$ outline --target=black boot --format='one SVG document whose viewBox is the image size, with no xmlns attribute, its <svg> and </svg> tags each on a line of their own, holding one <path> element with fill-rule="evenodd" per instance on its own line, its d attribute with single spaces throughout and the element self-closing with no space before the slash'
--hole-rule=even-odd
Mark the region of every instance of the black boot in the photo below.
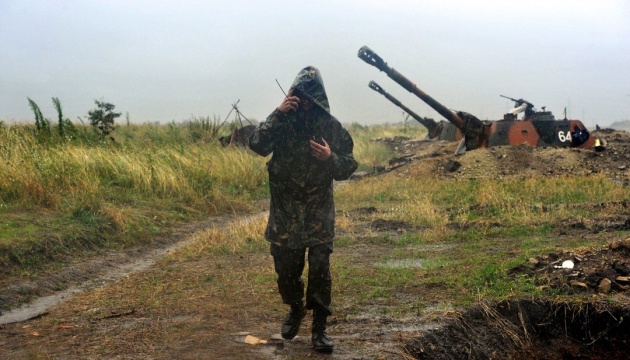
<svg viewBox="0 0 630 360">
<path fill-rule="evenodd" d="M 325 353 L 332 353 L 334 345 L 331 339 L 326 332 L 326 323 L 328 314 L 324 311 L 316 308 L 313 312 L 312 339 L 312 343 L 313 349 L 318 352 Z"/>
<path fill-rule="evenodd" d="M 299 330 L 302 320 L 306 316 L 307 310 L 302 300 L 296 303 L 291 304 L 291 310 L 287 316 L 282 326 L 281 334 L 283 338 L 289 340 L 294 338 L 297 334 Z"/>
</svg>

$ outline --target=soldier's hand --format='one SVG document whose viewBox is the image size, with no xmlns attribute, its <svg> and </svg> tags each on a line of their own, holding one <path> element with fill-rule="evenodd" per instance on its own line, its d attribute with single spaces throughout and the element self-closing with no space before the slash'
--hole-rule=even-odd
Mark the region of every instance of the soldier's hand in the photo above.
<svg viewBox="0 0 630 360">
<path fill-rule="evenodd" d="M 313 140 L 310 140 L 311 154 L 316 158 L 321 161 L 325 161 L 329 159 L 330 157 L 332 152 L 329 145 L 326 141 L 326 140 L 322 138 L 323 145 Z"/>
<path fill-rule="evenodd" d="M 290 111 L 294 111 L 298 108 L 300 100 L 297 96 L 293 96 L 291 90 L 288 95 L 283 99 L 282 103 L 278 106 L 278 110 L 283 113 L 287 113 Z"/>
</svg>

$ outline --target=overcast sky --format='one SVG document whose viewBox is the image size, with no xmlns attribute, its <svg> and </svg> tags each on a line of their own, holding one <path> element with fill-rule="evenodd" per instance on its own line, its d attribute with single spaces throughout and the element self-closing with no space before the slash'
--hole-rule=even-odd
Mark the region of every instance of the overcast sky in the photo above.
<svg viewBox="0 0 630 360">
<path fill-rule="evenodd" d="M 34 117 L 28 105 L 27 96 L 39 104 L 46 118 L 57 119 L 51 98 L 59 97 L 65 115 L 75 121 L 95 107 L 94 99 L 109 102 L 134 122 L 179 122 L 198 116 L 225 118 L 236 100 L 244 117 L 263 121 L 284 97 L 275 80 L 286 90 L 299 70 L 308 64 L 320 68 L 333 112 L 343 123 L 373 124 L 403 120 L 402 110 L 367 86 L 372 79 L 416 113 L 440 120 L 441 116 L 375 68 L 357 58 L 358 49 L 367 44 L 390 65 L 448 108 L 469 112 L 481 119 L 499 120 L 514 104 L 498 95 L 527 99 L 539 109 L 544 105 L 560 119 L 565 106 L 569 117 L 583 120 L 588 128 L 630 118 L 630 2 L 624 0 L 428 1 L 379 0 L 293 1 L 186 1 L 134 1 L 0 0 L 0 121 L 31 121 Z"/>
</svg>

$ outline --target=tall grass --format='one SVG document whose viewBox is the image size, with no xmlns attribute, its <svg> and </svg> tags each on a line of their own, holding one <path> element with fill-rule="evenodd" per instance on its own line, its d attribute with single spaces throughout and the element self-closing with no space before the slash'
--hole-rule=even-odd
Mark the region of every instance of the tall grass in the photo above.
<svg viewBox="0 0 630 360">
<path fill-rule="evenodd" d="M 228 212 L 239 206 L 252 206 L 250 199 L 267 197 L 266 159 L 241 148 L 221 147 L 216 139 L 216 119 L 195 118 L 182 124 L 129 124 L 116 128 L 113 141 L 102 142 L 89 135 L 91 128 L 77 127 L 80 136 L 74 140 L 56 141 L 56 133 L 44 142 L 33 127 L 2 125 L 0 131 L 0 274 L 9 273 L 6 268 L 37 269 L 38 262 L 57 261 L 74 247 L 101 245 L 106 241 L 137 242 L 156 234 L 173 221 L 186 221 L 200 214 Z M 563 225 L 563 220 L 576 217 L 591 218 L 616 214 L 615 202 L 630 199 L 627 189 L 599 175 L 561 178 L 515 178 L 455 181 L 429 176 L 409 178 L 390 173 L 376 178 L 367 178 L 336 189 L 335 201 L 340 211 L 336 224 L 342 237 L 338 243 L 351 245 L 372 236 L 390 237 L 384 244 L 400 247 L 398 252 L 387 253 L 392 259 L 418 257 L 430 264 L 422 270 L 395 270 L 338 266 L 335 270 L 348 281 L 366 281 L 369 298 L 386 297 L 389 290 L 380 285 L 390 279 L 401 286 L 413 281 L 446 284 L 457 291 L 487 286 L 497 286 L 496 293 L 512 291 L 513 284 L 501 275 L 513 263 L 556 246 L 556 241 L 545 233 L 550 228 Z M 267 244 L 262 236 L 266 220 L 259 218 L 251 221 L 236 221 L 221 231 L 215 228 L 197 234 L 195 241 L 177 254 L 187 258 L 265 251 Z M 390 159 L 391 150 L 376 146 L 372 139 L 391 136 L 424 137 L 425 131 L 420 127 L 405 131 L 395 126 L 363 126 L 354 124 L 347 127 L 355 141 L 355 156 L 361 163 L 376 167 Z M 377 219 L 412 225 L 407 231 L 396 236 L 371 228 L 371 222 Z M 420 244 L 445 244 L 449 254 L 426 252 Z M 0 276 L 0 300 L 4 283 Z M 576 237 L 575 244 L 585 241 Z M 376 208 L 362 212 L 360 208 Z M 532 284 L 516 284 L 525 288 Z"/>
<path fill-rule="evenodd" d="M 380 166 L 386 165 L 388 161 L 395 157 L 395 151 L 382 143 L 368 142 L 362 141 L 355 144 L 354 150 L 355 158 L 359 164 L 357 171 L 370 171 L 374 170 Z"/>
<path fill-rule="evenodd" d="M 157 124 L 131 125 L 118 128 L 111 140 L 99 141 L 90 128 L 76 127 L 80 137 L 72 139 L 53 132 L 44 138 L 33 126 L 13 125 L 0 127 L 0 212 L 13 220 L 5 226 L 0 223 L 0 268 L 17 264 L 23 267 L 37 266 L 38 262 L 56 257 L 59 251 L 71 252 L 76 246 L 131 243 L 147 238 L 147 233 L 159 232 L 162 227 L 206 213 L 223 213 L 251 207 L 249 200 L 264 197 L 267 193 L 267 177 L 264 159 L 245 149 L 234 147 L 222 147 L 216 139 L 217 131 L 210 126 L 195 127 L 190 123 L 161 125 Z M 28 231 L 19 232 L 20 224 L 30 224 Z"/>
<path fill-rule="evenodd" d="M 0 164 L 0 201 L 6 204 L 32 205 L 43 206 L 59 210 L 63 200 L 68 198 L 79 202 L 98 197 L 106 201 L 110 199 L 123 199 L 130 194 L 152 197 L 177 199 L 190 203 L 214 199 L 222 201 L 234 195 L 246 195 L 259 194 L 266 178 L 263 159 L 239 148 L 223 148 L 217 143 L 204 144 L 188 143 L 183 147 L 176 143 L 159 144 L 143 142 L 138 145 L 127 144 L 123 146 L 109 145 L 96 146 L 86 143 L 62 144 L 42 147 L 32 135 L 20 128 L 9 128 L 0 132 L 1 149 L 0 154 L 3 160 Z"/>
<path fill-rule="evenodd" d="M 353 123 L 346 127 L 356 142 L 364 142 L 373 139 L 383 138 L 404 137 L 420 139 L 426 137 L 428 131 L 424 127 L 416 124 L 405 127 L 398 124 L 384 124 L 367 126 L 356 123 Z"/>
<path fill-rule="evenodd" d="M 219 146 L 218 137 L 228 134 L 235 126 L 216 117 L 194 117 L 184 122 L 132 124 L 128 120 L 125 125 L 119 126 L 104 140 L 88 125 L 74 125 L 63 118 L 59 101 L 53 98 L 64 131 L 46 131 L 49 123 L 34 102 L 29 101 L 37 117 L 36 126 L 10 124 L 0 127 L 0 211 L 14 220 L 0 227 L 0 264 L 34 264 L 43 259 L 41 253 L 50 260 L 59 249 L 72 249 L 76 244 L 130 243 L 147 237 L 145 233 L 159 231 L 163 226 L 206 213 L 223 213 L 252 206 L 249 200 L 266 197 L 268 193 L 265 159 L 243 148 Z M 367 168 L 383 165 L 393 156 L 392 151 L 370 140 L 386 136 L 422 136 L 420 127 L 403 128 L 394 126 L 365 127 L 353 123 L 348 128 L 355 140 L 355 157 Z"/>
</svg>

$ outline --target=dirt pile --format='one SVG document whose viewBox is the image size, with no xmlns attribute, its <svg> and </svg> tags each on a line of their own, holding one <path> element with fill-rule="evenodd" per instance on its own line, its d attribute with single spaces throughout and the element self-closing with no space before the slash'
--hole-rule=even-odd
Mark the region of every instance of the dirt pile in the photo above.
<svg viewBox="0 0 630 360">
<path fill-rule="evenodd" d="M 401 155 L 390 162 L 390 167 L 383 171 L 396 171 L 408 176 L 423 176 L 430 173 L 446 179 L 500 179 L 513 176 L 523 177 L 558 176 L 601 174 L 624 184 L 630 184 L 630 132 L 605 129 L 592 134 L 605 139 L 607 143 L 606 150 L 599 152 L 589 149 L 541 147 L 532 147 L 526 144 L 515 146 L 500 146 L 469 151 L 459 156 L 454 155 L 458 142 L 415 140 L 401 137 L 374 140 L 389 145 Z"/>
<path fill-rule="evenodd" d="M 530 276 L 535 277 L 538 285 L 542 288 L 552 288 L 563 294 L 570 294 L 587 293 L 604 297 L 612 293 L 616 301 L 622 304 L 630 305 L 630 238 L 619 241 L 613 241 L 600 250 L 584 249 L 579 249 L 575 251 L 566 251 L 529 259 L 527 263 L 519 265 L 510 271 L 510 276 Z"/>
</svg>

